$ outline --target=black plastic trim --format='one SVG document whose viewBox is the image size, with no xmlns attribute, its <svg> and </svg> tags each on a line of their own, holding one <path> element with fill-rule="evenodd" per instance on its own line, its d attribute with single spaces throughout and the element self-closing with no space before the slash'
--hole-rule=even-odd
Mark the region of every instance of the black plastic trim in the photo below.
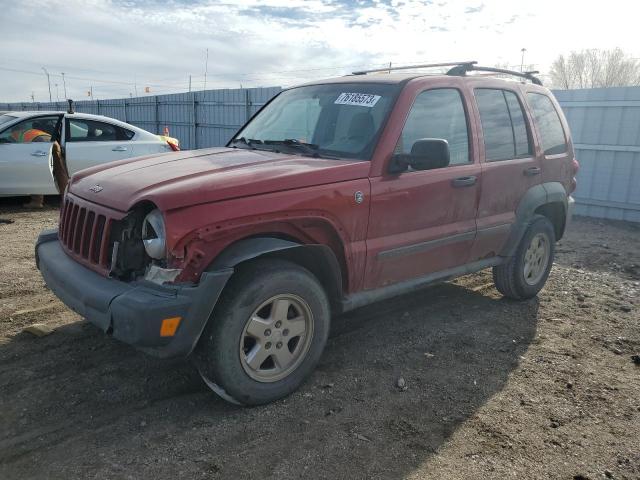
<svg viewBox="0 0 640 480">
<path fill-rule="evenodd" d="M 475 229 L 470 231 L 436 239 L 403 246 L 379 252 L 377 255 L 378 258 L 383 259 L 396 258 L 396 257 L 408 255 L 428 250 L 450 244 L 470 240 L 474 238 L 476 234 Z"/>
<path fill-rule="evenodd" d="M 566 218 L 565 225 L 568 223 L 571 212 L 568 207 L 569 197 L 563 185 L 558 182 L 549 182 L 532 186 L 526 193 L 521 200 L 516 210 L 516 218 L 513 224 L 509 238 L 499 254 L 502 257 L 509 257 L 514 255 L 517 247 L 525 233 L 530 221 L 533 216 L 536 209 L 541 206 L 550 203 L 559 202 L 564 204 Z"/>
<path fill-rule="evenodd" d="M 429 274 L 424 276 L 379 288 L 355 293 L 344 298 L 342 310 L 344 312 L 352 310 L 374 302 L 385 300 L 400 295 L 416 291 L 433 284 L 441 282 L 501 264 L 505 260 L 499 257 L 494 257 L 478 261 L 446 270 Z"/>
</svg>

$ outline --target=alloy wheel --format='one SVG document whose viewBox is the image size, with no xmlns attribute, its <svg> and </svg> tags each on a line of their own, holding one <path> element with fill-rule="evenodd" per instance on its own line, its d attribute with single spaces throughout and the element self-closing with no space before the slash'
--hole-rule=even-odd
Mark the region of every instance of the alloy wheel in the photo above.
<svg viewBox="0 0 640 480">
<path fill-rule="evenodd" d="M 525 253 L 524 260 L 524 280 L 529 285 L 535 285 L 541 280 L 545 273 L 548 265 L 550 252 L 550 245 L 548 237 L 543 233 L 537 233 L 532 239 Z"/>
<path fill-rule="evenodd" d="M 247 321 L 240 339 L 239 353 L 242 366 L 245 371 L 252 379 L 262 382 L 275 382 L 286 377 L 297 368 L 304 359 L 309 349 L 313 335 L 313 317 L 310 307 L 302 298 L 292 294 L 281 294 L 270 298 L 257 307 Z"/>
</svg>

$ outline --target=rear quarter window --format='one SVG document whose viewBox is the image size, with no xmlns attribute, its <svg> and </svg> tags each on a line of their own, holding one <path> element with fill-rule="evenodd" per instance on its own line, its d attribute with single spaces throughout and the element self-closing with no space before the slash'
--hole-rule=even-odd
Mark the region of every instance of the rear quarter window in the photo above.
<svg viewBox="0 0 640 480">
<path fill-rule="evenodd" d="M 532 111 L 534 119 L 541 137 L 542 147 L 545 155 L 561 154 L 567 152 L 567 143 L 565 133 L 558 113 L 549 97 L 543 94 L 531 92 L 527 94 L 527 99 Z"/>
</svg>

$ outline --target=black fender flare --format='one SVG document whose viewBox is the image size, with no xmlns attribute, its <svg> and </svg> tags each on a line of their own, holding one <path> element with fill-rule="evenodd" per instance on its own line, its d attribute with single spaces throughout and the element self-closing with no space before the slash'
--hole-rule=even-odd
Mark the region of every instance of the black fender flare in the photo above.
<svg viewBox="0 0 640 480">
<path fill-rule="evenodd" d="M 565 216 L 568 210 L 568 195 L 563 185 L 559 182 L 546 182 L 532 187 L 527 191 L 516 208 L 516 217 L 511 229 L 510 234 L 507 241 L 498 255 L 504 257 L 509 257 L 514 255 L 517 247 L 525 233 L 531 219 L 534 215 L 536 210 L 541 206 L 550 203 L 562 203 L 564 207 Z"/>
<path fill-rule="evenodd" d="M 342 270 L 334 252 L 327 245 L 317 244 L 305 244 L 273 237 L 253 237 L 240 240 L 226 247 L 212 262 L 206 271 L 215 271 L 233 268 L 244 262 L 266 256 L 274 258 L 289 259 L 301 265 L 311 271 L 319 280 L 327 292 L 332 308 L 338 308 L 342 295 Z"/>
</svg>

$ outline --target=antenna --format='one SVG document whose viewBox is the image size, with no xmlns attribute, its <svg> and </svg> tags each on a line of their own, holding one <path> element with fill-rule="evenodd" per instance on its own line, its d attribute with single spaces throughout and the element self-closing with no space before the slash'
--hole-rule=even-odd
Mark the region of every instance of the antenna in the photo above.
<svg viewBox="0 0 640 480">
<path fill-rule="evenodd" d="M 207 77 L 208 69 L 208 62 L 209 52 L 207 47 L 206 52 L 205 66 L 204 79 L 204 86 L 203 90 L 206 90 Z"/>
</svg>

